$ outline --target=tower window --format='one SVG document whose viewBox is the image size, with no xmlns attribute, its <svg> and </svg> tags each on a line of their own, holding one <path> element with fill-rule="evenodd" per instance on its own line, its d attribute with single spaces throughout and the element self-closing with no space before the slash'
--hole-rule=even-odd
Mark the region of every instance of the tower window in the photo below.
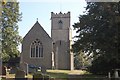
<svg viewBox="0 0 120 80">
<path fill-rule="evenodd" d="M 63 24 L 62 20 L 60 20 L 58 21 L 59 29 L 62 29 L 63 25 Z"/>
<path fill-rule="evenodd" d="M 41 42 L 37 39 L 31 43 L 30 50 L 30 57 L 33 58 L 38 58 L 43 57 L 43 47 Z"/>
<path fill-rule="evenodd" d="M 60 41 L 60 46 L 61 44 L 61 39 Z"/>
</svg>

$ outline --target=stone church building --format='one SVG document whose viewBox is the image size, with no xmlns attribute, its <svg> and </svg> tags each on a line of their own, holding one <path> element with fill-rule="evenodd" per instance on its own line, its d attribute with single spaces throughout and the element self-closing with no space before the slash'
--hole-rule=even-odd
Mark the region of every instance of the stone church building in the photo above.
<svg viewBox="0 0 120 80">
<path fill-rule="evenodd" d="M 32 65 L 42 67 L 46 67 L 48 69 L 66 69 L 70 70 L 74 69 L 73 65 L 74 65 L 73 53 L 71 51 L 71 46 L 72 38 L 70 24 L 70 12 L 66 13 L 55 13 L 51 12 L 51 38 L 39 23 L 38 21 L 37 21 L 25 36 L 23 39 L 22 46 L 21 59 L 20 64 L 21 68 L 25 70 L 26 69 L 26 65 Z"/>
</svg>

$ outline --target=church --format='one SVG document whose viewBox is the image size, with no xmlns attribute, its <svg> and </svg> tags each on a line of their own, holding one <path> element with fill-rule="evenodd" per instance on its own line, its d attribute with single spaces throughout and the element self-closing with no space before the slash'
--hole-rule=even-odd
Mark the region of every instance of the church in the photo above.
<svg viewBox="0 0 120 80">
<path fill-rule="evenodd" d="M 37 20 L 36 22 L 33 26 L 25 36 L 23 39 L 22 45 L 22 49 L 20 63 L 21 68 L 26 71 L 26 65 L 32 65 L 36 66 L 45 67 L 47 69 L 56 69 L 73 70 L 74 68 L 74 60 L 73 53 L 71 51 L 72 35 L 72 31 L 70 27 L 70 12 L 65 13 L 59 12 L 61 13 L 57 13 L 51 12 L 51 38 Z"/>
</svg>

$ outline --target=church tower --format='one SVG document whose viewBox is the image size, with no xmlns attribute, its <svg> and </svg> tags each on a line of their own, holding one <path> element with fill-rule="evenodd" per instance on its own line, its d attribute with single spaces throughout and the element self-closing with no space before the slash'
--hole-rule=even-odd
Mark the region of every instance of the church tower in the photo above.
<svg viewBox="0 0 120 80">
<path fill-rule="evenodd" d="M 51 12 L 51 35 L 53 42 L 53 51 L 54 55 L 53 59 L 54 57 L 52 64 L 55 69 L 67 69 L 72 70 L 74 68 L 73 65 L 74 61 L 73 63 L 73 53 L 70 51 L 71 49 L 72 35 L 71 37 L 72 32 L 71 34 L 70 21 L 70 12 L 66 13 L 60 13 L 62 12 L 58 13 L 55 13 Z"/>
</svg>

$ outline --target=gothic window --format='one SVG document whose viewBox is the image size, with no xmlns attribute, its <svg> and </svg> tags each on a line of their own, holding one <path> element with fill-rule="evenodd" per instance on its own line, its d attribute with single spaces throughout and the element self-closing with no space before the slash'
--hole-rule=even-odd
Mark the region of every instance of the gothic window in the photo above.
<svg viewBox="0 0 120 80">
<path fill-rule="evenodd" d="M 63 24 L 62 20 L 60 20 L 58 21 L 59 29 L 62 29 L 63 25 Z"/>
<path fill-rule="evenodd" d="M 43 47 L 41 42 L 37 39 L 31 43 L 30 50 L 30 57 L 33 58 L 38 58 L 43 57 Z"/>
</svg>

